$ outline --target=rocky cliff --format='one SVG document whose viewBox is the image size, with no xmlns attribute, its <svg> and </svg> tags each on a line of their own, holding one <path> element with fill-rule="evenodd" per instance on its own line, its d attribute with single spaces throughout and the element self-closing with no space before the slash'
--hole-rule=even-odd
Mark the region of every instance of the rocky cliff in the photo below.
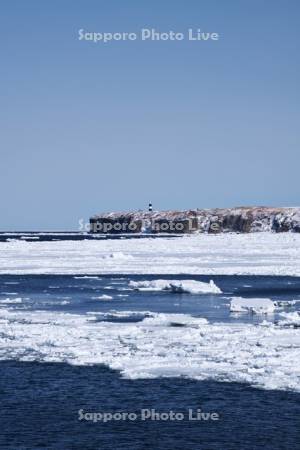
<svg viewBox="0 0 300 450">
<path fill-rule="evenodd" d="M 144 232 L 157 233 L 185 233 L 206 232 L 211 233 L 234 232 L 246 233 L 263 231 L 284 232 L 300 232 L 300 207 L 235 207 L 237 208 L 213 209 L 198 209 L 183 211 L 159 211 L 147 212 L 143 211 L 116 213 L 107 213 L 94 216 L 90 219 L 91 231 L 98 233 L 140 233 Z"/>
</svg>

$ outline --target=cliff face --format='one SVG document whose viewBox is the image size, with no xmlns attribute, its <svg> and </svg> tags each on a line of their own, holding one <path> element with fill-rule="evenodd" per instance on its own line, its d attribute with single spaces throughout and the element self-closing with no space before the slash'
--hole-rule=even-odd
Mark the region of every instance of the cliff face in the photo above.
<svg viewBox="0 0 300 450">
<path fill-rule="evenodd" d="M 199 209 L 183 211 L 159 211 L 147 212 L 141 211 L 135 212 L 111 213 L 96 215 L 90 219 L 91 231 L 98 233 L 139 233 L 144 232 L 159 233 L 163 232 L 176 234 L 185 233 L 206 232 L 211 233 L 234 232 L 247 233 L 263 231 L 285 232 L 289 231 L 296 232 L 300 232 L 300 208 L 244 207 L 237 208 L 215 209 Z"/>
</svg>

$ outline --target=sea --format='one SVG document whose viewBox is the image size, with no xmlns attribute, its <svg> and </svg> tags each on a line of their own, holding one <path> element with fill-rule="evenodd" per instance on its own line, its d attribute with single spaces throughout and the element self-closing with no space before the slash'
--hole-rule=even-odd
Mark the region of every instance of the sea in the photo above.
<svg viewBox="0 0 300 450">
<path fill-rule="evenodd" d="M 0 275 L 0 445 L 0 449 L 11 450 L 51 449 L 152 450 L 205 450 L 300 449 L 300 394 L 290 389 L 267 389 L 245 382 L 237 382 L 207 377 L 202 380 L 190 375 L 185 366 L 184 376 L 158 369 L 150 375 L 132 367 L 130 355 L 135 353 L 139 340 L 140 329 L 136 328 L 137 340 L 131 341 L 130 330 L 147 321 L 161 328 L 160 338 L 168 340 L 168 326 L 162 328 L 165 318 L 178 332 L 177 350 L 178 364 L 184 360 L 186 323 L 173 318 L 187 317 L 232 326 L 232 333 L 237 332 L 239 326 L 260 326 L 266 319 L 265 315 L 247 313 L 233 314 L 228 306 L 230 297 L 273 299 L 284 305 L 267 318 L 276 325 L 281 319 L 280 312 L 294 312 L 300 309 L 300 278 L 271 276 L 135 275 L 122 274 L 89 276 L 83 273 L 74 275 Z M 132 282 L 162 279 L 179 280 L 211 281 L 222 290 L 221 294 L 207 293 L 192 295 L 186 293 L 132 289 Z M 0 240 L 14 239 L 43 240 L 72 239 L 69 234 L 1 233 Z M 156 346 L 154 327 L 144 330 L 147 336 L 143 357 Z M 92 347 L 98 323 L 100 332 L 111 330 L 97 348 Z M 156 354 L 165 360 L 165 349 L 160 341 L 156 344 L 162 346 Z M 105 364 L 99 356 L 105 347 Z M 112 348 L 111 363 L 108 353 Z M 93 327 L 89 329 L 89 316 Z M 116 362 L 120 356 L 120 368 Z M 82 239 L 76 234 L 74 239 Z"/>
</svg>

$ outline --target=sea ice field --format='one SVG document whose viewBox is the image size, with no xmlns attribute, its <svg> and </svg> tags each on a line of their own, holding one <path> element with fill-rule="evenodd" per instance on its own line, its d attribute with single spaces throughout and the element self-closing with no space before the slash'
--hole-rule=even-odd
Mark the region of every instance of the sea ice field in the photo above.
<svg viewBox="0 0 300 450">
<path fill-rule="evenodd" d="M 283 275 L 300 276 L 300 233 L 273 233 L 261 232 L 248 234 L 200 234 L 189 236 L 175 237 L 137 238 L 127 237 L 113 238 L 97 236 L 97 239 L 89 239 L 84 235 L 78 233 L 73 235 L 53 235 L 54 240 L 48 241 L 42 240 L 49 237 L 42 233 L 9 235 L 15 238 L 2 234 L 2 238 L 6 238 L 5 242 L 0 242 L 0 274 L 162 274 L 261 275 Z"/>
<path fill-rule="evenodd" d="M 0 373 L 1 421 L 3 434 L 0 438 L 0 448 L 62 448 L 109 448 L 110 435 L 114 440 L 114 448 L 121 449 L 130 443 L 130 448 L 139 450 L 143 433 L 147 433 L 149 445 L 153 448 L 194 448 L 200 441 L 205 449 L 296 448 L 297 436 L 296 418 L 299 413 L 300 378 L 300 236 L 293 234 L 279 234 L 258 233 L 249 235 L 206 235 L 133 239 L 69 239 L 47 240 L 14 238 L 0 243 Z M 93 410 L 135 410 L 146 405 L 161 410 L 187 410 L 190 406 L 221 412 L 221 424 L 197 425 L 185 421 L 179 426 L 172 423 L 141 424 L 133 430 L 134 424 L 100 426 L 77 421 L 78 409 Z M 116 442 L 116 430 L 121 441 Z"/>
</svg>

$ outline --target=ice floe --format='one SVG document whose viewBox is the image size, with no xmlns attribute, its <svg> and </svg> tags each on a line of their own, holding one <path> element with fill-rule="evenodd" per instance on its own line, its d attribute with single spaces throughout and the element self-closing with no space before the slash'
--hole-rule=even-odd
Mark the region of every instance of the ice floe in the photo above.
<svg viewBox="0 0 300 450">
<path fill-rule="evenodd" d="M 112 300 L 113 298 L 112 296 L 103 294 L 103 295 L 92 297 L 92 299 L 97 300 Z"/>
<path fill-rule="evenodd" d="M 268 389 L 292 390 L 300 392 L 300 328 L 272 323 L 265 320 L 262 324 L 255 325 L 244 323 L 210 323 L 205 319 L 182 314 L 173 314 L 151 313 L 137 322 L 124 321 L 118 322 L 100 321 L 96 314 L 80 315 L 49 311 L 15 311 L 0 308 L 0 360 L 8 360 L 60 362 L 79 365 L 104 364 L 120 372 L 123 376 L 131 379 L 165 377 L 185 377 L 201 380 L 211 379 L 217 381 L 247 383 L 252 386 Z M 282 317 L 292 323 L 299 320 L 298 316 L 286 315 Z M 113 314 L 126 314 L 118 311 Z"/>
<path fill-rule="evenodd" d="M 278 300 L 274 301 L 275 308 L 282 308 L 295 306 L 299 301 L 300 300 Z"/>
<path fill-rule="evenodd" d="M 134 281 L 129 281 L 129 286 L 136 290 L 145 291 L 168 291 L 178 293 L 201 294 L 219 294 L 223 292 L 215 284 L 211 279 L 209 283 L 207 283 L 194 280 L 168 280 L 158 279 L 156 280 Z"/>
<path fill-rule="evenodd" d="M 18 293 L 16 292 L 1 292 L 1 295 L 18 295 Z"/>
<path fill-rule="evenodd" d="M 86 276 L 75 276 L 72 278 L 77 279 L 92 279 L 101 280 L 101 278 L 97 276 L 90 276 L 84 275 Z"/>
<path fill-rule="evenodd" d="M 121 311 L 111 310 L 108 312 L 88 312 L 87 315 L 89 315 L 94 316 L 89 320 L 94 320 L 95 316 L 98 320 L 99 318 L 110 319 L 126 319 L 141 318 L 141 321 L 142 320 L 149 317 L 153 317 L 158 314 L 157 313 L 153 313 L 149 311 Z"/>
<path fill-rule="evenodd" d="M 17 304 L 22 303 L 22 298 L 4 298 L 6 299 L 1 299 L 0 302 L 2 304 Z"/>
<path fill-rule="evenodd" d="M 291 313 L 284 312 L 280 313 L 280 316 L 285 318 L 283 319 L 285 320 L 281 320 L 277 323 L 282 326 L 289 326 L 300 327 L 300 315 L 298 311 L 294 311 L 296 312 L 289 312 Z"/>
<path fill-rule="evenodd" d="M 230 305 L 230 311 L 233 312 L 243 313 L 244 312 L 249 312 L 257 314 L 264 314 L 273 313 L 275 309 L 275 304 L 271 299 L 265 298 L 252 298 L 232 297 Z"/>
</svg>

